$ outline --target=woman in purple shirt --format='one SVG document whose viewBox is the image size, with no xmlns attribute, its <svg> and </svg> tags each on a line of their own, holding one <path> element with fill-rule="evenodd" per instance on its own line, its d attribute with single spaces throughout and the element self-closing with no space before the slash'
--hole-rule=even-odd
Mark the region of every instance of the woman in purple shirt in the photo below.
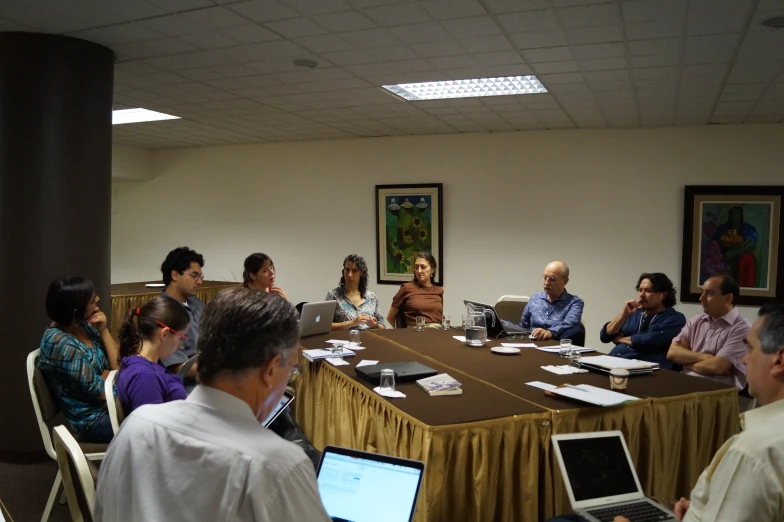
<svg viewBox="0 0 784 522">
<path fill-rule="evenodd" d="M 125 317 L 119 333 L 120 346 L 119 351 L 120 365 L 116 382 L 116 391 L 126 416 L 143 404 L 155 404 L 187 398 L 187 394 L 182 381 L 178 375 L 170 374 L 160 361 L 167 358 L 180 348 L 185 340 L 190 320 L 186 311 L 177 301 L 162 297 L 156 297 L 139 308 L 130 310 Z"/>
</svg>

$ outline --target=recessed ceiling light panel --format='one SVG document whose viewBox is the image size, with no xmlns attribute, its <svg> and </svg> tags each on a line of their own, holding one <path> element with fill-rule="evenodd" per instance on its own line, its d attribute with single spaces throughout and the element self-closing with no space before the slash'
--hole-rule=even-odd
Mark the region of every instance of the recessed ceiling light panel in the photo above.
<svg viewBox="0 0 784 522">
<path fill-rule="evenodd" d="M 134 109 L 114 110 L 112 114 L 112 124 L 114 125 L 165 120 L 176 119 L 180 119 L 180 117 L 141 108 L 132 108 Z"/>
<path fill-rule="evenodd" d="M 548 92 L 535 75 L 523 76 L 453 80 L 430 82 L 389 85 L 384 85 L 383 88 L 409 101 L 458 98 L 546 93 Z"/>
</svg>

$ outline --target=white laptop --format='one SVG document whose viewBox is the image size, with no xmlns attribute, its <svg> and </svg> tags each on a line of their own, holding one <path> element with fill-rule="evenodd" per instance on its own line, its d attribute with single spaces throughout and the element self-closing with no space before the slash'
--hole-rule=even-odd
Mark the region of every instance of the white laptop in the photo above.
<svg viewBox="0 0 784 522">
<path fill-rule="evenodd" d="M 552 435 L 552 440 L 571 505 L 576 513 L 592 522 L 612 522 L 615 517 L 620 515 L 636 522 L 675 521 L 675 514 L 644 495 L 634 468 L 622 432 L 613 431 Z"/>
<path fill-rule="evenodd" d="M 326 446 L 322 455 L 317 474 L 318 486 L 322 502 L 330 518 L 337 522 L 412 522 L 417 500 L 424 473 L 424 462 L 332 446 Z"/>
<path fill-rule="evenodd" d="M 307 303 L 303 305 L 300 318 L 300 336 L 305 337 L 327 333 L 331 330 L 335 310 L 337 302 L 333 301 L 328 301 Z"/>
</svg>

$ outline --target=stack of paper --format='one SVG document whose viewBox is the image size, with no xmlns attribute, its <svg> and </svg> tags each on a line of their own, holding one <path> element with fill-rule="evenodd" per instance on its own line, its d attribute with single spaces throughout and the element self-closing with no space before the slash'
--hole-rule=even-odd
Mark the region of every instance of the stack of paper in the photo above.
<svg viewBox="0 0 784 522">
<path fill-rule="evenodd" d="M 536 344 L 532 343 L 508 343 L 501 342 L 501 346 L 505 347 L 518 348 L 536 348 L 537 346 Z"/>
<path fill-rule="evenodd" d="M 560 346 L 549 346 L 547 347 L 537 347 L 536 349 L 544 352 L 557 354 L 560 353 Z M 571 350 L 580 353 L 593 352 L 597 350 L 591 348 L 576 346 L 571 346 Z"/>
<path fill-rule="evenodd" d="M 307 359 L 313 363 L 315 360 L 333 358 L 333 352 L 329 349 L 311 349 L 309 350 L 303 350 L 302 355 Z M 353 351 L 345 348 L 342 352 L 342 357 L 353 357 L 356 355 Z"/>
<path fill-rule="evenodd" d="M 547 365 L 549 366 L 542 366 L 541 368 L 552 373 L 561 375 L 565 375 L 583 373 L 588 373 L 588 370 L 579 369 L 579 368 L 567 365 L 563 365 L 559 366 Z"/>
<path fill-rule="evenodd" d="M 565 385 L 562 387 L 553 388 L 550 392 L 560 396 L 571 398 L 584 402 L 599 406 L 613 406 L 632 401 L 640 400 L 636 397 L 604 389 L 589 385 L 579 385 L 575 386 L 569 385 Z"/>
<path fill-rule="evenodd" d="M 344 345 L 353 350 L 364 350 L 365 348 L 361 346 L 361 341 L 360 343 L 350 342 L 339 340 L 327 340 L 329 341 L 325 341 L 329 344 L 341 344 L 345 343 L 346 344 Z"/>
<path fill-rule="evenodd" d="M 633 360 L 606 355 L 593 356 L 581 358 L 579 363 L 583 366 L 606 373 L 613 369 L 626 369 L 632 374 L 649 373 L 654 370 L 658 370 L 660 366 L 656 363 L 652 363 L 638 360 Z"/>
</svg>

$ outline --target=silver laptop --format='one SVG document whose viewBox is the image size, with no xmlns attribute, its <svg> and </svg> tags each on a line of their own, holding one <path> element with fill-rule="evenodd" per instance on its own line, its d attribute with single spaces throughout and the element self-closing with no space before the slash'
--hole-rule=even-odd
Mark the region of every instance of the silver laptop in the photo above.
<svg viewBox="0 0 784 522">
<path fill-rule="evenodd" d="M 675 521 L 675 514 L 644 495 L 634 468 L 623 435 L 619 430 L 601 432 L 579 433 L 552 436 L 552 440 L 573 511 L 592 522 L 612 522 L 615 517 L 620 515 L 636 522 Z"/>
<path fill-rule="evenodd" d="M 300 336 L 304 337 L 328 333 L 331 329 L 335 310 L 337 302 L 333 301 L 328 301 L 307 303 L 303 305 L 300 318 Z"/>
<path fill-rule="evenodd" d="M 317 473 L 318 487 L 322 502 L 328 514 L 333 521 L 346 522 L 412 522 L 425 468 L 423 462 L 396 457 L 332 446 L 326 446 L 322 454 Z"/>
</svg>

